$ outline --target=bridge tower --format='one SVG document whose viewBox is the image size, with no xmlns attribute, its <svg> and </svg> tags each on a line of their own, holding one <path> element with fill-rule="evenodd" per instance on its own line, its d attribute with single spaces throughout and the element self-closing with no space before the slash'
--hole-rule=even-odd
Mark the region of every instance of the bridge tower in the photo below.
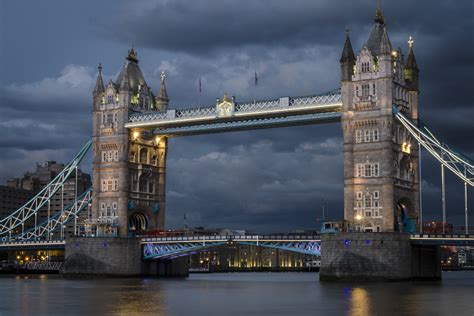
<svg viewBox="0 0 474 316">
<path fill-rule="evenodd" d="M 417 143 L 392 115 L 392 106 L 395 106 L 408 117 L 416 121 L 418 117 L 418 69 L 413 50 L 413 41 L 410 36 L 408 57 L 406 61 L 401 49 L 393 49 L 387 33 L 387 27 L 381 10 L 378 8 L 375 15 L 374 24 L 368 40 L 355 57 L 348 31 L 340 61 L 341 67 L 341 90 L 343 106 L 342 123 L 344 142 L 344 216 L 353 231 L 396 232 L 411 231 L 415 229 L 419 211 L 419 155 Z"/>
<path fill-rule="evenodd" d="M 148 229 L 163 229 L 165 217 L 165 179 L 167 138 L 154 137 L 151 132 L 142 130 L 128 130 L 125 125 L 131 113 L 149 111 L 166 111 L 168 103 L 164 74 L 162 73 L 159 95 L 155 98 L 151 89 L 147 84 L 138 64 L 137 54 L 133 48 L 129 52 L 122 69 L 115 82 L 111 80 L 104 86 L 102 75 L 102 66 L 99 64 L 99 71 L 93 95 L 93 186 L 92 222 L 97 228 L 97 236 L 119 236 L 124 237 Z"/>
</svg>

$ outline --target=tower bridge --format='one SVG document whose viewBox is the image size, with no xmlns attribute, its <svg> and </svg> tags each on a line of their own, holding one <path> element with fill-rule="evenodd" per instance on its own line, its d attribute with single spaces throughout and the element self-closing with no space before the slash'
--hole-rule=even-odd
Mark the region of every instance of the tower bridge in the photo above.
<svg viewBox="0 0 474 316">
<path fill-rule="evenodd" d="M 441 141 L 419 118 L 419 97 L 418 69 L 411 36 L 406 57 L 401 50 L 392 46 L 382 12 L 377 9 L 372 30 L 367 41 L 355 55 L 347 32 L 340 60 L 341 86 L 329 92 L 304 96 L 285 96 L 267 100 L 244 102 L 226 95 L 214 105 L 196 108 L 176 109 L 170 108 L 164 72 L 156 96 L 140 70 L 137 52 L 131 49 L 117 78 L 104 84 L 101 64 L 93 93 L 92 138 L 53 181 L 26 204 L 0 221 L 1 247 L 66 246 L 66 262 L 101 262 L 103 256 L 118 256 L 122 249 L 128 251 L 131 271 L 138 271 L 137 259 L 162 259 L 186 253 L 193 249 L 235 241 L 316 254 L 323 244 L 323 262 L 328 268 L 325 273 L 337 277 L 347 260 L 375 262 L 377 273 L 381 273 L 378 255 L 363 241 L 371 241 L 370 234 L 388 251 L 389 266 L 394 267 L 403 259 L 419 262 L 427 250 L 436 259 L 434 244 L 472 245 L 472 236 L 468 233 L 467 187 L 474 185 L 474 162 Z M 195 240 L 150 240 L 129 238 L 151 230 L 164 230 L 166 209 L 166 164 L 169 138 L 204 134 L 336 122 L 340 122 L 343 134 L 344 168 L 344 218 L 347 231 L 361 234 L 314 237 L 296 241 L 286 238 L 273 240 L 264 236 Z M 445 168 L 454 173 L 465 185 L 465 235 L 447 236 L 443 226 L 443 234 L 438 237 L 422 236 L 420 151 L 422 147 L 439 162 L 444 175 Z M 73 174 L 90 148 L 93 156 L 93 185 L 71 205 L 56 214 L 49 214 L 46 222 L 38 223 L 37 215 Z M 87 234 L 90 238 L 83 240 L 77 237 L 66 242 L 62 227 L 71 220 L 77 221 L 79 212 L 88 212 L 87 222 L 76 223 L 76 235 Z M 405 252 L 406 258 L 400 259 L 389 254 Z M 405 270 L 394 278 L 408 277 L 409 273 Z M 446 209 L 444 203 L 442 223 L 446 223 Z M 362 276 L 361 271 L 351 271 Z"/>
</svg>

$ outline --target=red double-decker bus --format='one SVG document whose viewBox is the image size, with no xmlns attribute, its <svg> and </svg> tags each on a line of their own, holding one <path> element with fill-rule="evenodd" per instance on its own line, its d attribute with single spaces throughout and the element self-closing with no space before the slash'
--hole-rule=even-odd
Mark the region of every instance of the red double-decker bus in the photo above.
<svg viewBox="0 0 474 316">
<path fill-rule="evenodd" d="M 452 224 L 448 222 L 444 222 L 444 233 L 443 230 L 443 222 L 441 221 L 425 221 L 427 222 L 423 222 L 422 228 L 422 232 L 426 234 L 452 234 L 453 232 L 453 226 Z"/>
</svg>

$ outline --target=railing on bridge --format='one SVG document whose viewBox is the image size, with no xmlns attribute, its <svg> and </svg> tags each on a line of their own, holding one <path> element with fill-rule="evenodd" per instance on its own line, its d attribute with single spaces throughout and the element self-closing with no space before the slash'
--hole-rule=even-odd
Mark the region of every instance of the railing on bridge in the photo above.
<svg viewBox="0 0 474 316">
<path fill-rule="evenodd" d="M 297 97 L 284 97 L 282 98 L 241 103 L 235 103 L 234 116 L 244 116 L 250 114 L 263 114 L 267 112 L 281 111 L 320 107 L 321 108 L 331 106 L 342 106 L 341 95 L 339 89 L 325 93 L 316 95 Z M 134 113 L 129 116 L 129 123 L 151 122 L 160 123 L 182 121 L 189 119 L 197 119 L 216 118 L 218 114 L 215 104 L 212 106 L 182 109 L 173 109 L 166 112 L 156 112 Z"/>
</svg>

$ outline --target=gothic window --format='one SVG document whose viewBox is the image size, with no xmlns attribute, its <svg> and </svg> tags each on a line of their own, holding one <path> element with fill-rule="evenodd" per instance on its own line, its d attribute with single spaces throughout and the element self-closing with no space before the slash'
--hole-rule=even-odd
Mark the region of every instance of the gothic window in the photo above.
<svg viewBox="0 0 474 316">
<path fill-rule="evenodd" d="M 357 177 L 363 177 L 364 175 L 364 165 L 362 164 L 357 164 Z"/>
<path fill-rule="evenodd" d="M 362 131 L 360 130 L 356 130 L 355 137 L 356 144 L 357 143 L 361 143 L 362 141 Z"/>
<path fill-rule="evenodd" d="M 117 210 L 117 203 L 115 202 L 113 202 L 112 206 L 113 210 Z"/>
<path fill-rule="evenodd" d="M 364 177 L 369 178 L 367 177 L 371 177 L 372 173 L 371 172 L 371 164 L 365 164 L 364 167 L 365 171 L 364 169 Z"/>
<path fill-rule="evenodd" d="M 362 200 L 362 191 L 358 191 L 357 194 L 357 200 Z"/>
<path fill-rule="evenodd" d="M 140 176 L 139 185 L 139 191 L 142 192 L 147 192 L 148 187 L 147 186 L 148 180 L 146 175 L 144 174 Z"/>
<path fill-rule="evenodd" d="M 130 156 L 130 160 L 131 162 L 135 162 L 136 160 L 136 153 L 135 151 L 131 151 Z"/>
<path fill-rule="evenodd" d="M 372 94 L 375 95 L 376 93 L 376 86 L 374 82 L 372 85 Z"/>
<path fill-rule="evenodd" d="M 361 66 L 361 69 L 362 73 L 366 73 L 370 71 L 370 67 L 369 62 L 363 62 Z"/>
<path fill-rule="evenodd" d="M 371 132 L 371 141 L 375 141 L 374 142 L 379 140 L 379 133 L 378 129 L 372 129 Z"/>
<path fill-rule="evenodd" d="M 107 153 L 106 151 L 102 151 L 101 155 L 102 159 L 101 161 L 104 162 L 108 161 L 107 160 Z"/>
<path fill-rule="evenodd" d="M 157 161 L 157 156 L 155 155 L 153 155 L 151 160 L 151 164 L 154 165 L 156 165 Z"/>
<path fill-rule="evenodd" d="M 148 150 L 146 148 L 142 148 L 140 151 L 140 163 L 146 164 L 147 162 L 148 164 Z"/>
<path fill-rule="evenodd" d="M 377 163 L 375 163 L 371 165 L 371 172 L 372 170 L 371 175 L 373 177 L 378 177 L 379 175 L 379 164 Z"/>
<path fill-rule="evenodd" d="M 118 161 L 119 160 L 118 157 L 118 150 L 115 150 L 114 153 L 114 161 Z"/>
<path fill-rule="evenodd" d="M 112 191 L 113 189 L 113 182 L 112 180 L 108 180 L 107 183 L 107 191 Z"/>
<path fill-rule="evenodd" d="M 108 191 L 107 190 L 107 182 L 106 180 L 102 180 L 101 190 L 104 192 Z"/>
<path fill-rule="evenodd" d="M 150 193 L 154 193 L 154 184 L 152 180 L 151 180 L 148 185 L 148 192 Z"/>
<path fill-rule="evenodd" d="M 107 103 L 109 104 L 113 103 L 113 97 L 114 96 L 110 95 L 108 96 L 107 97 Z"/>
<path fill-rule="evenodd" d="M 369 88 L 370 88 L 369 84 L 363 84 L 362 87 L 362 96 L 365 97 L 369 96 Z"/>
<path fill-rule="evenodd" d="M 376 226 L 376 232 L 381 232 L 381 227 L 380 226 Z"/>
<path fill-rule="evenodd" d="M 373 194 L 374 199 L 379 199 L 379 191 L 374 191 Z"/>
<path fill-rule="evenodd" d="M 112 190 L 114 191 L 118 191 L 118 179 L 113 179 L 112 184 Z"/>
<path fill-rule="evenodd" d="M 113 161 L 113 152 L 111 151 L 109 151 L 107 152 L 108 156 L 108 161 Z"/>
<path fill-rule="evenodd" d="M 370 142 L 371 138 L 370 136 L 371 136 L 370 130 L 365 130 L 364 133 L 364 141 L 366 142 Z"/>
<path fill-rule="evenodd" d="M 113 123 L 113 113 L 107 113 L 107 124 L 110 125 Z"/>
</svg>

